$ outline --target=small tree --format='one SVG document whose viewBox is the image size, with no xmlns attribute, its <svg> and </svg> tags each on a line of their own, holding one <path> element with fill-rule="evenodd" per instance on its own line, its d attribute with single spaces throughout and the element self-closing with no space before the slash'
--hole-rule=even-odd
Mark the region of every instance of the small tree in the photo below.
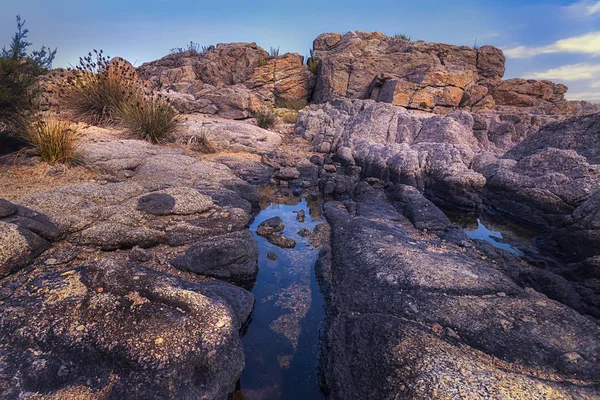
<svg viewBox="0 0 600 400">
<path fill-rule="evenodd" d="M 51 68 L 57 49 L 52 50 L 44 46 L 39 50 L 28 53 L 28 49 L 32 44 L 27 41 L 28 30 L 24 28 L 25 22 L 18 14 L 17 19 L 17 30 L 8 48 L 4 46 L 0 53 L 0 122 L 0 132 L 6 130 L 14 130 L 23 115 L 26 114 L 34 108 L 38 96 L 40 92 L 37 84 L 39 77 L 47 72 Z"/>
</svg>

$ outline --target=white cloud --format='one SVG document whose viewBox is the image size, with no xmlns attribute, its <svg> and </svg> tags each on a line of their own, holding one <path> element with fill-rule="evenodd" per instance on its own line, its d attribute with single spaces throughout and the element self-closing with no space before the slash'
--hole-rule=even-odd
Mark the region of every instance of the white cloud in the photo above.
<svg viewBox="0 0 600 400">
<path fill-rule="evenodd" d="M 551 80 L 553 79 L 567 81 L 587 80 L 596 78 L 600 79 L 600 64 L 579 63 L 581 64 L 576 64 L 566 65 L 541 72 L 534 72 L 525 74 L 525 78 L 538 79 L 547 79 Z M 596 85 L 600 86 L 600 82 L 591 84 L 593 88 Z"/>
<path fill-rule="evenodd" d="M 590 17 L 596 14 L 600 13 L 600 1 L 595 1 L 585 0 L 573 4 L 568 6 L 563 7 L 566 11 L 577 17 Z"/>
<path fill-rule="evenodd" d="M 558 53 L 578 53 L 596 55 L 600 55 L 600 31 L 598 32 L 592 32 L 579 36 L 559 40 L 552 44 L 545 46 L 520 46 L 512 48 L 504 49 L 504 54 L 510 58 L 530 58 L 538 55 Z M 600 8 L 600 2 L 598 4 Z"/>
<path fill-rule="evenodd" d="M 571 100 L 583 100 L 592 102 L 596 102 L 600 101 L 600 91 L 596 92 L 576 92 L 570 93 L 568 92 L 565 96 L 566 99 Z"/>
</svg>

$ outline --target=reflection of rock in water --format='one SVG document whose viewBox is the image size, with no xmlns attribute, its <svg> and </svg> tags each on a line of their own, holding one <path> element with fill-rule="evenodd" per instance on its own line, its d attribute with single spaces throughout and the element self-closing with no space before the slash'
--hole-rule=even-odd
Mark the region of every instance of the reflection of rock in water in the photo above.
<svg viewBox="0 0 600 400">
<path fill-rule="evenodd" d="M 279 307 L 285 310 L 282 314 L 269 325 L 272 330 L 285 336 L 291 342 L 294 352 L 296 351 L 301 330 L 300 323 L 301 319 L 305 317 L 311 305 L 311 295 L 310 288 L 307 281 L 306 283 L 293 284 L 288 287 L 281 290 L 277 297 L 275 304 Z"/>
<path fill-rule="evenodd" d="M 246 367 L 242 375 L 236 399 L 252 400 L 301 399 L 323 399 L 317 380 L 318 332 L 323 316 L 323 298 L 319 292 L 313 267 L 319 253 L 318 244 L 326 230 L 317 227 L 322 219 L 320 215 L 321 207 L 319 202 L 316 206 L 310 200 L 296 197 L 285 198 L 287 191 L 276 188 L 268 188 L 260 191 L 262 196 L 270 189 L 272 197 L 262 199 L 262 210 L 250 227 L 255 234 L 259 249 L 259 274 L 253 290 L 256 300 L 252 321 L 243 339 L 246 362 Z M 279 216 L 283 222 L 284 229 L 261 237 L 256 231 L 261 223 Z M 280 248 L 269 240 L 272 235 L 282 235 L 296 242 L 294 248 Z M 304 237 L 298 233 L 302 228 L 306 229 Z"/>
</svg>

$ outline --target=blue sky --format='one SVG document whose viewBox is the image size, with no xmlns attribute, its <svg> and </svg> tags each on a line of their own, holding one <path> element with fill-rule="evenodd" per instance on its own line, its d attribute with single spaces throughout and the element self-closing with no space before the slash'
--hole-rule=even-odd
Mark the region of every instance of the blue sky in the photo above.
<svg viewBox="0 0 600 400">
<path fill-rule="evenodd" d="M 600 102 L 600 0 L 562 1 L 547 0 L 517 1 L 424 1 L 376 0 L 357 2 L 336 0 L 324 1 L 307 0 L 290 2 L 269 0 L 244 1 L 156 0 L 135 1 L 21 0 L 3 4 L 0 19 L 0 43 L 7 43 L 14 30 L 16 13 L 26 18 L 34 48 L 43 45 L 59 48 L 55 66 L 66 66 L 77 63 L 78 57 L 94 48 L 103 49 L 111 56 L 122 56 L 136 65 L 162 57 L 173 47 L 186 45 L 190 40 L 205 45 L 237 41 L 256 42 L 264 48 L 280 47 L 281 52 L 291 51 L 306 54 L 314 38 L 323 32 L 345 32 L 351 30 L 380 31 L 387 34 L 404 33 L 415 39 L 472 46 L 477 38 L 477 45 L 491 44 L 502 48 L 507 56 L 506 78 L 523 77 L 551 80 L 569 85 L 568 98 Z"/>
</svg>

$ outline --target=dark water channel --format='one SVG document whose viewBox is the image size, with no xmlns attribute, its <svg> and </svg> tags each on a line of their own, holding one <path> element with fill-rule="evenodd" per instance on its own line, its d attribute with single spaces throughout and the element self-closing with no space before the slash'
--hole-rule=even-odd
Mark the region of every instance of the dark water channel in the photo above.
<svg viewBox="0 0 600 400">
<path fill-rule="evenodd" d="M 314 272 L 314 265 L 318 257 L 319 250 L 311 245 L 309 239 L 297 234 L 302 229 L 312 230 L 324 220 L 321 216 L 321 204 L 317 198 L 304 198 L 294 197 L 278 198 L 270 196 L 261 202 L 261 210 L 250 228 L 258 242 L 259 256 L 259 271 L 252 293 L 257 297 L 252 319 L 242 339 L 246 360 L 246 365 L 240 380 L 240 388 L 235 392 L 234 400 L 325 399 L 318 386 L 317 369 L 317 359 L 319 351 L 319 330 L 323 317 L 323 301 Z M 265 220 L 278 215 L 285 223 L 284 235 L 297 241 L 294 249 L 284 249 L 277 247 L 255 233 L 257 226 Z M 298 221 L 297 216 L 302 209 L 305 213 L 305 222 Z"/>
</svg>

